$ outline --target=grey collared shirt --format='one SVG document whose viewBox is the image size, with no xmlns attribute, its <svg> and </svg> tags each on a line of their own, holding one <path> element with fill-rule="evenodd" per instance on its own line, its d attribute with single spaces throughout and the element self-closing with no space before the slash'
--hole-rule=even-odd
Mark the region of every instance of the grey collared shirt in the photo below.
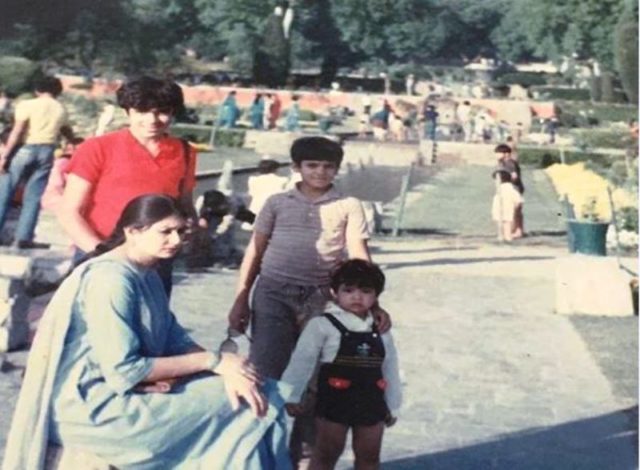
<svg viewBox="0 0 640 470">
<path fill-rule="evenodd" d="M 314 200 L 309 199 L 295 187 L 289 191 L 273 195 L 267 201 L 257 217 L 254 228 L 256 232 L 267 235 L 269 242 L 261 264 L 261 275 L 281 281 L 302 285 L 328 285 L 330 272 L 346 257 L 345 250 L 348 240 L 361 240 L 370 238 L 361 203 L 357 198 L 344 196 L 333 187 L 319 198 Z"/>
</svg>

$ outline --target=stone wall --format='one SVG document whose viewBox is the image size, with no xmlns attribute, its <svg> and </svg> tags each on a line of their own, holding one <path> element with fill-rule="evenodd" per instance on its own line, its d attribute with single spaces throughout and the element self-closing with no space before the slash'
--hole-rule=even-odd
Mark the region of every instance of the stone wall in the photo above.
<svg viewBox="0 0 640 470">
<path fill-rule="evenodd" d="M 0 253 L 0 355 L 4 352 L 22 347 L 29 342 L 29 324 L 27 316 L 31 299 L 26 295 L 26 281 L 31 274 L 32 262 L 29 257 L 16 254 Z"/>
</svg>

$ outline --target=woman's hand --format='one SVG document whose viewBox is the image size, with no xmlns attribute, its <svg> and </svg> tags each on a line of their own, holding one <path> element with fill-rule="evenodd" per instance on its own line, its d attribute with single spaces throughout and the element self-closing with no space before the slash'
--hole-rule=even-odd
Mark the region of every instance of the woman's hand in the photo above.
<svg viewBox="0 0 640 470">
<path fill-rule="evenodd" d="M 178 379 L 165 379 L 160 381 L 152 382 L 142 382 L 135 386 L 133 390 L 137 392 L 148 393 L 168 393 L 172 390 L 174 385 L 177 383 Z"/>
<path fill-rule="evenodd" d="M 257 387 L 261 382 L 261 378 L 253 365 L 245 357 L 230 353 L 222 353 L 222 359 L 219 364 L 213 371 L 222 376 L 226 392 L 229 399 L 234 410 L 239 408 L 241 398 L 246 402 L 256 416 L 261 417 L 265 415 L 267 408 L 267 400 Z"/>
<path fill-rule="evenodd" d="M 390 330 L 392 325 L 391 320 L 389 313 L 376 304 L 372 309 L 372 314 L 374 318 L 375 323 L 380 333 L 385 333 Z"/>
</svg>

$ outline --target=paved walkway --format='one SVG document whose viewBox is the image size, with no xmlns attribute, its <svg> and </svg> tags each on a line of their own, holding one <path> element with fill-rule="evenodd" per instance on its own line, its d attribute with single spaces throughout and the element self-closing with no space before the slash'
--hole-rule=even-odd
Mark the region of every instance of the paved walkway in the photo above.
<svg viewBox="0 0 640 470">
<path fill-rule="evenodd" d="M 398 423 L 386 432 L 383 453 L 383 469 L 500 469 L 588 469 L 629 470 L 637 468 L 637 426 L 632 409 L 637 406 L 637 317 L 618 319 L 597 319 L 609 323 L 611 336 L 594 342 L 573 317 L 554 315 L 554 258 L 567 254 L 561 237 L 534 236 L 508 246 L 494 242 L 492 224 L 481 225 L 489 210 L 485 200 L 476 195 L 484 190 L 478 167 L 461 167 L 440 173 L 441 182 L 452 175 L 470 184 L 465 190 L 471 198 L 457 203 L 444 193 L 450 186 L 442 184 L 421 193 L 432 207 L 422 215 L 428 226 L 447 231 L 451 236 L 412 236 L 404 239 L 380 238 L 373 241 L 373 258 L 384 267 L 389 283 L 380 303 L 391 312 L 394 322 L 393 332 L 399 349 L 405 401 Z M 173 305 L 181 320 L 204 346 L 215 347 L 223 339 L 226 311 L 230 304 L 236 272 L 210 271 L 188 274 L 177 271 Z M 0 379 L 0 456 L 26 353 L 11 353 Z M 529 230 L 551 231 L 558 227 L 555 216 L 538 224 L 536 212 L 553 214 L 556 208 L 544 201 L 549 195 L 541 178 L 527 184 Z M 617 351 L 616 371 L 602 359 L 602 351 Z M 340 461 L 339 469 L 353 467 L 349 451 Z M 419 194 L 408 208 L 407 214 L 419 214 Z M 457 217 L 447 210 L 459 205 Z"/>
</svg>

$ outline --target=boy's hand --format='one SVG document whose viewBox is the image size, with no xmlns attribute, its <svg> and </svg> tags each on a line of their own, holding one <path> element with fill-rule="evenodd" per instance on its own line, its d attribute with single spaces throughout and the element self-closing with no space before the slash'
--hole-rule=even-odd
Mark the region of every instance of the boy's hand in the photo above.
<svg viewBox="0 0 640 470">
<path fill-rule="evenodd" d="M 303 407 L 301 404 L 297 403 L 287 403 L 286 405 L 285 403 L 285 408 L 290 417 L 295 417 L 301 415 L 303 412 Z"/>
<path fill-rule="evenodd" d="M 241 295 L 235 301 L 229 313 L 228 318 L 229 326 L 234 329 L 242 333 L 244 333 L 248 325 L 251 314 L 248 297 Z"/>
<path fill-rule="evenodd" d="M 377 304 L 372 308 L 372 314 L 374 318 L 378 330 L 381 334 L 389 331 L 392 325 L 391 319 L 389 314 Z"/>
<path fill-rule="evenodd" d="M 384 423 L 386 427 L 392 427 L 397 421 L 397 417 L 391 415 L 389 412 L 385 418 Z"/>
</svg>

